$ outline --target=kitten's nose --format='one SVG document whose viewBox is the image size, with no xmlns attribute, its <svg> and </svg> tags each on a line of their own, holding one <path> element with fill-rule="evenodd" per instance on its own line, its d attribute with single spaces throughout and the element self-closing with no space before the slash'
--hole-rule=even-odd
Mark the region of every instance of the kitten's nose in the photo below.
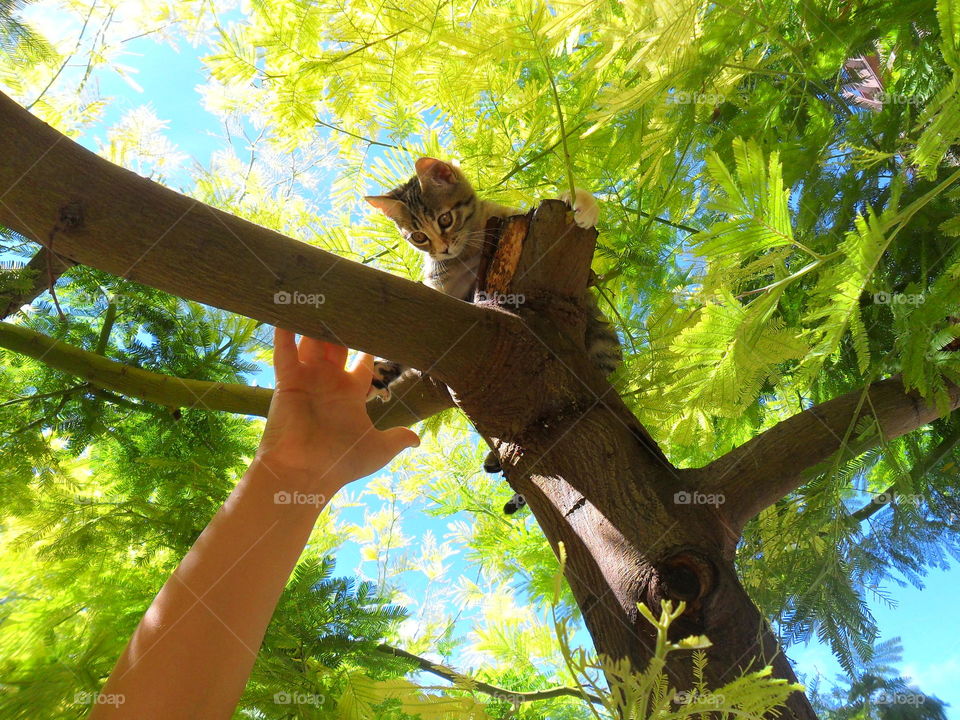
<svg viewBox="0 0 960 720">
<path fill-rule="evenodd" d="M 449 254 L 449 249 L 450 245 L 449 242 L 440 246 L 440 251 L 439 249 L 440 254 Z"/>
</svg>

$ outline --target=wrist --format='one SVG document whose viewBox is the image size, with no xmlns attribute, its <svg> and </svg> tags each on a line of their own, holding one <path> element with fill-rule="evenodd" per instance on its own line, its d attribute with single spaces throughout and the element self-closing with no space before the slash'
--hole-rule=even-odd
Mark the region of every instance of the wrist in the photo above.
<svg viewBox="0 0 960 720">
<path fill-rule="evenodd" d="M 258 450 L 248 470 L 259 477 L 263 483 L 278 491 L 320 493 L 330 497 L 351 479 L 341 479 L 338 473 L 329 468 L 317 467 L 305 467 L 299 464 L 292 463 L 286 458 L 267 451 Z"/>
<path fill-rule="evenodd" d="M 251 463 L 241 482 L 244 487 L 240 495 L 251 499 L 271 517 L 280 518 L 308 517 L 310 523 L 314 522 L 333 494 L 311 484 L 309 473 L 285 469 L 265 458 L 256 457 Z"/>
</svg>

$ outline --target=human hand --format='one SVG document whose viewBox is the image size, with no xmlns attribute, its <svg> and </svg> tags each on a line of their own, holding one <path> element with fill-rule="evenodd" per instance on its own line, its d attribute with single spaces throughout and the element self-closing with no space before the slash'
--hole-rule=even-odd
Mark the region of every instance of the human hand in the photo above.
<svg viewBox="0 0 960 720">
<path fill-rule="evenodd" d="M 360 355 L 351 370 L 344 369 L 347 348 L 303 336 L 298 347 L 293 332 L 276 327 L 274 351 L 275 388 L 263 437 L 257 455 L 258 460 L 279 477 L 295 475 L 306 484 L 306 489 L 323 491 L 329 497 L 347 483 L 377 471 L 403 449 L 419 445 L 419 437 L 409 428 L 397 427 L 382 431 L 373 426 L 366 409 L 366 398 L 372 377 L 373 357 L 366 354 Z"/>
</svg>

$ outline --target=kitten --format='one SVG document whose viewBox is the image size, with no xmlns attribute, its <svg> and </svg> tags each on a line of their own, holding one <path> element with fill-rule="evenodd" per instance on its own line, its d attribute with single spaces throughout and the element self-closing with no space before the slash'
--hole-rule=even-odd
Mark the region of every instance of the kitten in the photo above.
<svg viewBox="0 0 960 720">
<path fill-rule="evenodd" d="M 425 254 L 424 284 L 461 300 L 472 301 L 483 248 L 485 228 L 489 218 L 517 215 L 523 211 L 478 198 L 461 169 L 454 165 L 432 158 L 422 157 L 415 162 L 416 174 L 404 184 L 381 196 L 368 196 L 364 199 L 392 219 L 405 239 Z M 611 373 L 622 360 L 619 339 L 597 306 L 592 294 L 586 293 L 584 300 L 589 313 L 585 339 L 587 351 L 596 366 L 606 374 Z M 390 385 L 408 369 L 391 361 L 377 359 L 369 398 L 378 397 L 385 401 L 390 397 Z M 581 228 L 593 227 L 600 212 L 593 195 L 577 188 L 573 205 L 575 221 Z M 496 452 L 491 451 L 483 464 L 486 472 L 499 472 L 501 468 Z M 526 504 L 521 496 L 517 495 L 503 508 L 509 514 Z M 559 198 L 570 204 L 569 192 Z"/>
</svg>

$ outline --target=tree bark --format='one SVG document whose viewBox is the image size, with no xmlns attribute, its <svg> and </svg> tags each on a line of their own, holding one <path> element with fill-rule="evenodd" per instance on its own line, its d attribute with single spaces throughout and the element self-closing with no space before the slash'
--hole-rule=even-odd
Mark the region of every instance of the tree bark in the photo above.
<svg viewBox="0 0 960 720">
<path fill-rule="evenodd" d="M 740 584 L 725 548 L 735 540 L 716 506 L 681 502 L 694 474 L 674 468 L 588 360 L 582 347 L 586 316 L 582 303 L 596 233 L 574 227 L 561 203 L 547 201 L 531 217 L 519 261 L 510 259 L 517 252 L 512 241 L 504 250 L 506 258 L 495 256 L 490 268 L 516 267 L 507 284 L 499 272 L 487 276 L 486 297 L 506 291 L 525 300 L 516 310 L 535 339 L 518 343 L 506 354 L 510 362 L 486 371 L 484 387 L 456 393 L 455 399 L 483 434 L 494 439 L 510 486 L 523 495 L 556 553 L 562 543 L 566 555 L 565 573 L 598 651 L 614 658 L 629 658 L 635 667 L 644 667 L 654 649 L 655 633 L 636 608 L 641 601 L 658 612 L 662 600 L 687 601 L 687 611 L 672 627 L 676 640 L 691 634 L 705 634 L 715 643 L 709 650 L 708 674 L 713 688 L 733 679 L 739 671 L 773 665 L 776 676 L 797 681 L 767 625 Z M 690 655 L 670 657 L 667 672 L 674 687 L 687 689 L 693 684 Z M 789 717 L 809 719 L 815 716 L 805 696 L 796 692 L 790 698 Z M 512 395 L 508 407 L 490 400 L 508 390 Z M 507 221 L 503 234 L 511 238 L 520 220 Z"/>
<path fill-rule="evenodd" d="M 339 257 L 205 205 L 112 164 L 72 142 L 0 93 L 0 120 L 4 161 L 0 171 L 0 223 L 45 246 L 64 261 L 84 264 L 187 298 L 299 332 L 383 356 L 422 370 L 447 383 L 491 340 L 495 325 L 504 330 L 510 316 L 492 314 L 424 286 Z"/>
</svg>

